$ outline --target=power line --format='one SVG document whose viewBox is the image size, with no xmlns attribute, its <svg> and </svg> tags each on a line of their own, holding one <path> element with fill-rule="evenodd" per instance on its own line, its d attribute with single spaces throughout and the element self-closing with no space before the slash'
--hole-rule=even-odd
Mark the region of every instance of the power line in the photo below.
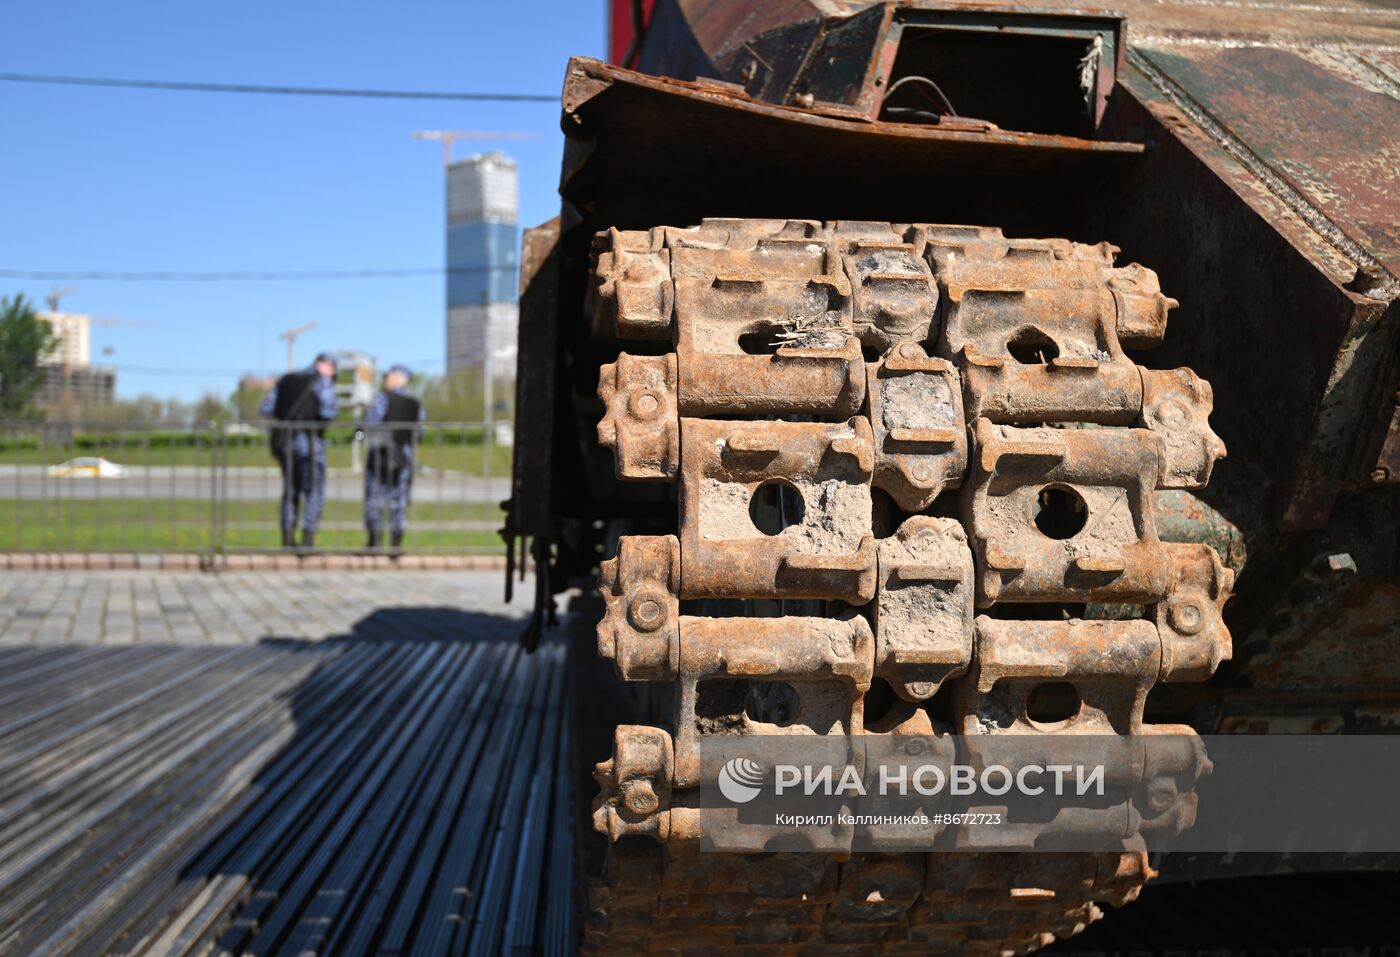
<svg viewBox="0 0 1400 957">
<path fill-rule="evenodd" d="M 94 367 L 109 369 L 133 375 L 147 375 L 181 377 L 230 376 L 259 375 L 256 371 L 247 368 L 241 369 L 200 369 L 196 368 L 149 366 L 102 362 Z M 401 363 L 415 369 L 444 365 L 445 360 L 439 357 L 408 360 Z"/>
<path fill-rule="evenodd" d="M 250 374 L 248 369 L 237 370 L 227 369 L 204 369 L 159 367 L 123 364 L 119 363 L 100 363 L 95 367 L 111 369 L 133 375 L 158 375 L 194 378 L 210 376 L 239 376 Z"/>
<path fill-rule="evenodd" d="M 47 270 L 0 269 L 0 278 L 35 280 L 131 281 L 159 282 L 164 281 L 217 282 L 244 281 L 280 281 L 406 278 L 492 272 L 516 273 L 518 267 L 505 265 L 492 266 L 379 268 L 336 270 L 262 271 L 219 271 L 197 272 L 167 271 Z"/>
<path fill-rule="evenodd" d="M 130 79 L 12 73 L 0 73 L 0 82 L 5 82 L 199 92 L 392 99 L 517 102 L 559 103 L 559 96 L 544 94 L 385 90 L 220 83 Z"/>
</svg>

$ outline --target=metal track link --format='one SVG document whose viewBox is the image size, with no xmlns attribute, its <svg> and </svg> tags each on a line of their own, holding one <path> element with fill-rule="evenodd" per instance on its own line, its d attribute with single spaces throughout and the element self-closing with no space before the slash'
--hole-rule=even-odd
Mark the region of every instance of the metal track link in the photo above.
<svg viewBox="0 0 1400 957">
<path fill-rule="evenodd" d="M 1150 877 L 1144 836 L 1190 826 L 1196 780 L 1210 769 L 1198 746 L 1141 763 L 1120 804 L 1011 828 L 950 825 L 939 841 L 971 853 L 853 853 L 850 830 L 810 838 L 815 854 L 699 852 L 699 741 L 708 734 L 910 735 L 946 736 L 947 750 L 973 762 L 990 735 L 1117 735 L 1126 748 L 1150 735 L 1193 735 L 1188 727 L 1143 724 L 1143 702 L 1155 682 L 1204 680 L 1231 654 L 1221 615 L 1234 578 L 1209 546 L 1166 543 L 1157 538 L 1153 493 L 1203 487 L 1225 447 L 1208 426 L 1212 390 L 1190 371 L 1139 368 L 1123 351 L 1160 342 L 1174 303 L 1141 265 L 1114 266 L 1115 247 L 1059 240 L 1008 240 L 995 229 L 954 225 L 708 219 L 697 227 L 602 233 L 595 242 L 593 327 L 621 338 L 670 339 L 666 355 L 622 355 L 602 368 L 599 393 L 606 408 L 598 439 L 614 451 L 618 478 L 678 483 L 678 535 L 622 537 L 616 557 L 602 564 L 599 649 L 625 681 L 675 682 L 674 709 L 658 718 L 663 727 L 619 726 L 611 759 L 598 766 L 594 825 L 611 839 L 604 878 L 593 889 L 587 952 L 618 955 L 1020 954 L 1072 934 L 1100 915 L 1097 903 L 1122 904 Z M 682 600 L 775 600 L 782 617 L 700 617 L 680 614 Z M 1020 853 L 1088 829 L 1122 842 L 1112 854 Z M 1130 619 L 1016 616 L 1017 606 L 1138 606 Z M 1032 700 L 1044 685 L 1070 686 L 1072 704 L 1063 720 L 1038 720 Z M 886 684 L 898 700 L 876 718 L 865 713 L 873 684 Z M 925 706 L 941 692 L 952 722 L 934 722 Z M 746 850 L 765 850 L 737 824 L 730 839 Z M 935 507 L 939 495 L 956 490 L 956 507 Z"/>
</svg>

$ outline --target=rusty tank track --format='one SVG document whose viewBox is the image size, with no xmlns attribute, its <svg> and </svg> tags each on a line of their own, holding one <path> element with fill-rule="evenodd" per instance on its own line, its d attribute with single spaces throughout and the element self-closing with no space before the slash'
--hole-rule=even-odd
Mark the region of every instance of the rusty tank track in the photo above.
<svg viewBox="0 0 1400 957">
<path fill-rule="evenodd" d="M 1023 953 L 1083 929 L 1105 904 L 1129 902 L 1150 875 L 1143 837 L 1192 823 L 1195 781 L 1209 769 L 1198 749 L 1142 770 L 1123 805 L 1009 831 L 953 825 L 939 839 L 967 853 L 851 853 L 850 831 L 822 836 L 811 853 L 700 853 L 698 741 L 707 734 L 944 735 L 963 754 L 987 734 L 1192 735 L 1186 726 L 1143 724 L 1144 699 L 1156 682 L 1205 680 L 1231 652 L 1221 613 L 1234 579 L 1209 546 L 1161 542 L 1153 522 L 1156 490 L 1202 488 L 1225 448 L 1208 426 L 1212 390 L 1189 370 L 1148 371 L 1123 352 L 1160 342 L 1172 306 L 1148 268 L 1114 266 L 1115 247 L 1056 240 L 1011 240 L 992 228 L 888 223 L 708 219 L 698 227 L 606 232 L 596 239 L 591 321 L 625 339 L 670 340 L 673 352 L 621 356 L 601 369 L 599 442 L 613 450 L 619 479 L 678 483 L 678 535 L 625 536 L 599 576 L 606 607 L 598 645 L 623 680 L 671 683 L 675 692 L 660 725 L 617 727 L 612 758 L 598 766 L 594 825 L 611 839 L 605 873 L 592 889 L 587 953 L 822 955 Z M 1025 853 L 1086 822 L 1122 844 L 1113 853 Z M 1034 697 L 1048 685 L 1068 686 L 1073 702 L 1060 720 L 1040 719 Z M 682 614 L 681 601 L 700 601 L 734 616 Z M 866 718 L 873 687 L 884 696 L 883 712 Z"/>
</svg>

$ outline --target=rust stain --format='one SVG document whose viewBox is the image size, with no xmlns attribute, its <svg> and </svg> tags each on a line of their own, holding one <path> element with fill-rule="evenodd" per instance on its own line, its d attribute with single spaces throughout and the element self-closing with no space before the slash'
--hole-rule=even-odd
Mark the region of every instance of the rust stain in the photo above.
<svg viewBox="0 0 1400 957">
<path fill-rule="evenodd" d="M 1395 188 L 1400 169 L 1400 145 L 1393 134 L 1400 125 L 1400 100 L 1367 86 L 1362 77 L 1344 74 L 1337 63 L 1330 68 L 1296 51 L 1259 47 L 1223 47 L 1166 45 L 1146 51 L 1147 56 L 1276 172 L 1393 273 L 1400 276 L 1400 238 L 1393 225 L 1400 221 L 1400 193 Z"/>
</svg>

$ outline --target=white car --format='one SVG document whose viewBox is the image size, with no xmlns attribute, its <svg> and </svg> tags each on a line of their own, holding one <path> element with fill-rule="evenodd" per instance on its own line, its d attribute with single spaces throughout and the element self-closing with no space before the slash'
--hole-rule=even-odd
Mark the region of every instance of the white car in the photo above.
<svg viewBox="0 0 1400 957">
<path fill-rule="evenodd" d="M 118 478 L 124 475 L 125 467 L 109 461 L 101 457 L 85 456 L 71 459 L 49 469 L 49 476 L 56 477 Z"/>
</svg>

